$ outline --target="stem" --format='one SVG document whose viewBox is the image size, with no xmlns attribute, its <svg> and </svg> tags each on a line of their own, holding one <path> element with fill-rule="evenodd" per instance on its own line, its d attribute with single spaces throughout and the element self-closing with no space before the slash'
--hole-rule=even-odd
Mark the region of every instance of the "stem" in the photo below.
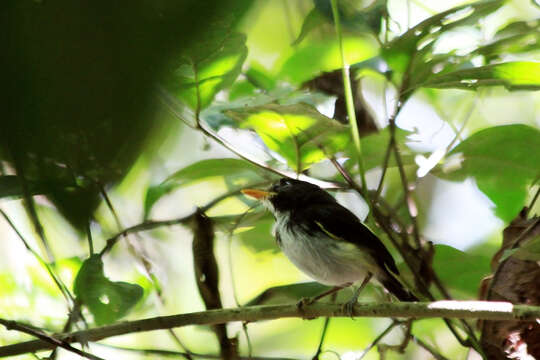
<svg viewBox="0 0 540 360">
<path fill-rule="evenodd" d="M 342 67 L 342 73 L 346 106 L 348 116 L 357 157 L 358 157 L 358 163 L 362 186 L 363 194 L 367 200 L 367 185 L 365 175 L 365 170 L 363 162 L 361 144 L 359 132 L 355 111 L 350 78 L 349 66 L 346 62 L 343 46 L 342 38 L 342 34 L 337 0 L 331 0 L 332 9 L 335 26 L 339 44 Z"/>
<path fill-rule="evenodd" d="M 399 322 L 395 321 L 393 321 L 390 325 L 373 340 L 368 347 L 365 348 L 357 359 L 360 360 L 364 358 L 374 346 L 375 346 L 392 330 L 395 326 L 399 324 Z"/>
</svg>

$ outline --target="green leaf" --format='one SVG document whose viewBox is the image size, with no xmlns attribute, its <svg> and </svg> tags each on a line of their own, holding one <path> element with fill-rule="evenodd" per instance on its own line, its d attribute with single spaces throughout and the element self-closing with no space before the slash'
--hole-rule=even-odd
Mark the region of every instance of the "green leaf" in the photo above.
<svg viewBox="0 0 540 360">
<path fill-rule="evenodd" d="M 273 89 L 276 85 L 276 79 L 273 78 L 263 66 L 256 63 L 252 63 L 250 67 L 245 74 L 245 75 L 250 81 L 252 83 L 259 88 L 265 91 L 269 91 Z"/>
<path fill-rule="evenodd" d="M 480 190 L 484 192 L 496 205 L 495 214 L 504 220 L 510 222 L 516 216 L 524 205 L 527 195 L 527 186 L 540 175 L 540 130 L 524 125 L 506 125 L 488 128 L 478 132 L 469 137 L 453 149 L 448 155 L 446 164 L 442 166 L 443 172 L 438 172 L 438 176 L 451 180 L 461 181 L 470 176 L 474 177 Z M 456 169 L 456 160 L 460 161 Z"/>
<path fill-rule="evenodd" d="M 300 33 L 296 39 L 290 46 L 296 46 L 314 29 L 318 27 L 322 24 L 326 22 L 326 18 L 317 8 L 313 8 L 307 15 L 304 20 Z"/>
<path fill-rule="evenodd" d="M 473 255 L 456 249 L 450 246 L 439 244 L 435 246 L 435 253 L 433 261 L 433 268 L 444 284 L 451 290 L 460 292 L 463 296 L 467 296 L 471 298 L 476 298 L 478 294 L 478 290 L 482 279 L 490 273 L 490 258 L 487 256 Z"/>
<path fill-rule="evenodd" d="M 540 90 L 540 63 L 532 62 L 509 62 L 505 63 L 483 66 L 470 69 L 461 70 L 434 76 L 422 84 L 423 87 L 440 88 L 455 88 L 473 90 L 483 86 L 503 86 L 509 90 Z"/>
<path fill-rule="evenodd" d="M 171 77 L 165 81 L 164 86 L 171 92 L 185 101 L 194 109 L 202 109 L 208 106 L 219 91 L 231 85 L 241 72 L 241 68 L 247 55 L 246 38 L 244 34 L 232 32 L 224 27 L 221 32 L 210 32 L 207 39 L 203 39 L 197 47 L 188 51 L 187 58 L 182 61 L 176 69 Z"/>
<path fill-rule="evenodd" d="M 145 219 L 147 217 L 153 205 L 161 198 L 165 195 L 184 186 L 217 178 L 223 178 L 225 182 L 230 190 L 240 189 L 250 184 L 261 182 L 265 180 L 265 178 L 256 167 L 245 161 L 231 158 L 223 158 L 219 159 L 208 159 L 197 162 L 177 171 L 160 184 L 148 188 L 144 204 Z"/>
<path fill-rule="evenodd" d="M 295 84 L 300 84 L 310 79 L 323 72 L 332 71 L 341 68 L 341 63 L 339 49 L 339 44 L 336 39 L 332 39 L 309 43 L 301 47 L 285 61 L 280 71 L 279 77 L 287 79 Z M 347 64 L 351 64 L 363 61 L 376 55 L 376 48 L 374 43 L 366 38 L 356 37 L 343 38 L 343 45 Z"/>
<path fill-rule="evenodd" d="M 321 114 L 314 108 L 306 104 L 300 103 L 299 104 L 287 105 L 267 104 L 267 105 L 227 111 L 225 114 L 238 121 L 241 127 L 254 129 L 269 148 L 277 152 L 286 159 L 290 167 L 298 171 L 304 170 L 313 164 L 323 159 L 328 155 L 344 149 L 349 141 L 348 128 L 334 120 Z"/>
<path fill-rule="evenodd" d="M 75 280 L 74 287 L 74 292 L 78 300 L 85 304 L 93 315 L 97 325 L 101 325 L 114 322 L 127 314 L 132 307 L 140 300 L 143 294 L 143 289 L 138 285 L 122 282 L 113 282 L 104 276 L 103 265 L 101 258 L 97 255 L 93 255 L 84 262 L 79 271 Z"/>
</svg>

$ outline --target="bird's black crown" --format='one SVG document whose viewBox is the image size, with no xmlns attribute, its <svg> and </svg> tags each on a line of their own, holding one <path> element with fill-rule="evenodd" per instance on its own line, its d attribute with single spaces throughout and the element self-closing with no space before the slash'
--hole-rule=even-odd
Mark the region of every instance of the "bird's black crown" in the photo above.
<svg viewBox="0 0 540 360">
<path fill-rule="evenodd" d="M 290 211 L 295 209 L 318 204 L 324 204 L 335 203 L 336 201 L 332 196 L 318 186 L 304 181 L 287 178 L 282 178 L 269 188 L 271 195 L 268 199 L 272 204 L 275 210 L 280 211 Z"/>
</svg>

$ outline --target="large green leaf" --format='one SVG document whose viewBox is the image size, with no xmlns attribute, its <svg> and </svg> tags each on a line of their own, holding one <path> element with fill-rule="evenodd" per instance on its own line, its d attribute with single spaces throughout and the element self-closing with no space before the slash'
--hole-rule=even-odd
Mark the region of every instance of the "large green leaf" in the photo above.
<svg viewBox="0 0 540 360">
<path fill-rule="evenodd" d="M 281 69 L 279 77 L 284 78 L 296 84 L 300 84 L 313 78 L 320 73 L 335 70 L 341 68 L 341 63 L 339 49 L 339 42 L 335 39 L 331 39 L 308 43 L 300 48 L 285 61 Z M 376 55 L 376 48 L 374 43 L 366 38 L 356 37 L 348 37 L 342 40 L 347 64 L 351 64 L 363 61 Z"/>
<path fill-rule="evenodd" d="M 349 142 L 348 128 L 334 120 L 321 114 L 314 108 L 306 104 L 301 103 L 290 105 L 284 105 L 270 104 L 227 111 L 226 114 L 237 121 L 241 127 L 254 129 L 269 148 L 275 151 L 286 159 L 290 167 L 298 171 L 304 170 L 314 163 L 324 159 L 327 155 L 343 150 Z"/>
<path fill-rule="evenodd" d="M 490 273 L 490 260 L 489 256 L 472 255 L 449 246 L 439 244 L 435 246 L 435 253 L 433 263 L 433 268 L 444 284 L 452 291 L 459 291 L 460 295 L 475 299 L 478 295 L 478 290 L 482 279 Z"/>
<path fill-rule="evenodd" d="M 473 90 L 479 87 L 486 86 L 503 86 L 509 90 L 540 90 L 540 63 L 532 62 L 509 62 L 498 64 L 490 65 L 468 69 L 460 70 L 439 75 L 433 76 L 420 86 L 435 88 L 456 88 Z"/>
<path fill-rule="evenodd" d="M 165 87 L 170 91 L 184 100 L 194 109 L 202 109 L 209 105 L 218 91 L 231 85 L 240 73 L 242 65 L 247 55 L 246 38 L 244 34 L 232 32 L 224 26 L 219 26 L 208 33 L 194 48 L 187 52 L 186 58 L 182 60 L 171 77 L 164 82 Z"/>
<path fill-rule="evenodd" d="M 122 282 L 113 282 L 105 277 L 101 258 L 97 255 L 93 255 L 84 262 L 78 273 L 74 283 L 74 292 L 77 297 L 90 311 L 93 314 L 96 324 L 101 325 L 113 322 L 127 314 L 130 309 L 140 300 L 143 294 L 143 290 L 139 285 Z"/>
<path fill-rule="evenodd" d="M 222 177 L 230 190 L 240 189 L 248 185 L 266 180 L 257 168 L 246 161 L 230 158 L 222 158 L 220 159 L 212 159 L 202 160 L 177 171 L 160 184 L 149 187 L 146 194 L 144 208 L 146 218 L 152 207 L 160 198 L 169 193 L 184 186 L 204 181 Z"/>
<path fill-rule="evenodd" d="M 469 137 L 453 149 L 449 154 L 447 164 L 442 167 L 447 172 L 437 172 L 438 176 L 452 180 L 462 180 L 469 176 L 474 177 L 480 190 L 484 192 L 493 202 L 496 206 L 495 213 L 503 220 L 510 221 L 516 216 L 524 205 L 527 195 L 527 188 L 540 174 L 540 130 L 524 125 L 506 125 L 493 127 L 478 132 Z M 455 164 L 455 160 L 460 160 L 459 167 L 449 165 Z"/>
</svg>

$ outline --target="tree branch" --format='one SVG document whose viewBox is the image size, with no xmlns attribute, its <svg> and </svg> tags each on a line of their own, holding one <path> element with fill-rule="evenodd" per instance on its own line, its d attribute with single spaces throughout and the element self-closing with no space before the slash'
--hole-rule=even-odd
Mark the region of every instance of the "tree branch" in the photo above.
<svg viewBox="0 0 540 360">
<path fill-rule="evenodd" d="M 37 341 L 48 345 L 52 349 L 56 349 L 56 347 L 60 347 L 77 354 L 85 358 L 92 360 L 104 360 L 104 359 L 73 347 L 66 340 L 51 336 L 38 329 L 19 323 L 15 321 L 0 319 L 0 324 L 6 327 L 7 330 L 14 330 L 28 334 L 41 339 Z"/>
<path fill-rule="evenodd" d="M 237 321 L 248 322 L 286 318 L 295 318 L 314 319 L 320 317 L 350 317 L 349 313 L 343 309 L 343 304 L 317 303 L 299 308 L 295 305 L 273 305 L 215 310 L 150 318 L 126 322 L 65 334 L 59 334 L 54 337 L 66 343 L 72 343 L 82 341 L 93 342 L 119 335 L 193 325 L 213 325 Z M 474 301 L 437 301 L 412 303 L 405 302 L 391 303 L 358 303 L 354 308 L 354 316 L 361 317 L 437 318 L 442 317 L 447 318 L 497 320 L 534 321 L 540 317 L 540 306 L 516 305 L 506 302 Z M 56 346 L 41 339 L 0 347 L 0 357 L 17 355 L 52 348 Z"/>
</svg>

